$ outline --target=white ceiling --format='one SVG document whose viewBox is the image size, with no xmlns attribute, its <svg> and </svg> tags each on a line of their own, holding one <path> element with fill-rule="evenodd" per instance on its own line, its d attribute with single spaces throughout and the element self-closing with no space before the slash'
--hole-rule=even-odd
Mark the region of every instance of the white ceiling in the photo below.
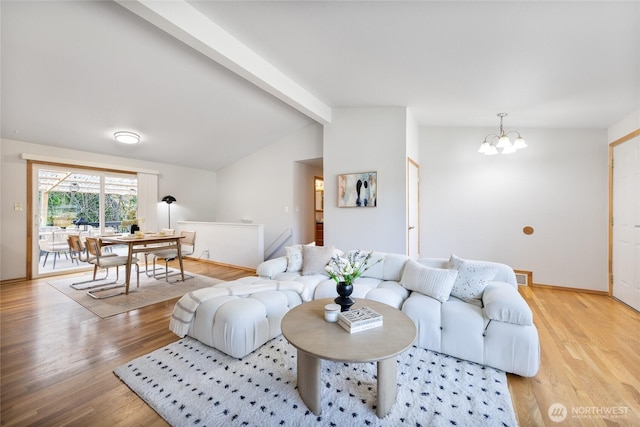
<svg viewBox="0 0 640 427">
<path fill-rule="evenodd" d="M 483 126 L 497 128 L 497 112 L 507 112 L 506 130 L 525 127 L 606 128 L 640 108 L 640 1 L 499 2 L 427 1 L 283 1 L 191 1 L 173 5 L 197 10 L 327 107 L 408 106 L 421 126 Z M 16 2 L 1 0 L 1 131 L 4 138 L 212 170 L 216 170 L 313 122 L 316 117 L 294 103 L 255 86 L 269 76 L 258 73 L 252 84 L 226 63 L 170 35 L 149 18 L 115 2 Z M 114 142 L 111 134 L 118 130 L 132 130 L 142 135 L 142 144 L 128 147 Z"/>
</svg>

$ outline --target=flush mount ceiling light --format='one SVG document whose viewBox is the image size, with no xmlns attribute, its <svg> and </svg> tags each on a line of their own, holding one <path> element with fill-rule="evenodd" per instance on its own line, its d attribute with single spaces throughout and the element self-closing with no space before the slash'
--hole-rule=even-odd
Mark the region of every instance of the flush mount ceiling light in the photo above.
<svg viewBox="0 0 640 427">
<path fill-rule="evenodd" d="M 478 151 L 486 155 L 505 154 L 513 153 L 517 150 L 528 147 L 525 141 L 517 131 L 504 132 L 503 127 L 503 118 L 507 116 L 507 113 L 498 113 L 497 115 L 500 119 L 499 134 L 491 134 L 486 136 Z M 511 134 L 517 135 L 516 140 L 512 143 L 508 136 Z"/>
<path fill-rule="evenodd" d="M 140 136 L 132 132 L 126 131 L 119 131 L 114 133 L 114 138 L 119 142 L 126 144 L 137 144 L 140 140 Z"/>
</svg>

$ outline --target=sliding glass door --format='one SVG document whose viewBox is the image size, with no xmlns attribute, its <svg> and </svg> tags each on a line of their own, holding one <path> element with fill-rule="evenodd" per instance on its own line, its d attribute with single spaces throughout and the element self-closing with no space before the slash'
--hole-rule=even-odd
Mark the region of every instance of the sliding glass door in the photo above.
<svg viewBox="0 0 640 427">
<path fill-rule="evenodd" d="M 37 163 L 32 167 L 32 190 L 31 211 L 34 215 L 32 235 L 32 278 L 62 273 L 89 267 L 87 263 L 75 260 L 77 254 L 70 250 L 66 239 L 73 234 L 80 236 L 81 240 L 88 235 L 102 234 L 106 232 L 117 233 L 130 230 L 131 225 L 141 220 L 137 218 L 138 198 L 137 175 L 111 172 L 101 170 L 79 168 Z"/>
</svg>

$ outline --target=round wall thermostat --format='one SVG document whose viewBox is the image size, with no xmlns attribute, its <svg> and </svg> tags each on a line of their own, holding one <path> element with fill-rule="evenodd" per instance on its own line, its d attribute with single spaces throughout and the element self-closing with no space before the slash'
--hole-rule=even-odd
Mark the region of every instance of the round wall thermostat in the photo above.
<svg viewBox="0 0 640 427">
<path fill-rule="evenodd" d="M 523 229 L 523 233 L 527 235 L 530 235 L 534 233 L 534 228 L 530 226 L 525 226 Z"/>
</svg>

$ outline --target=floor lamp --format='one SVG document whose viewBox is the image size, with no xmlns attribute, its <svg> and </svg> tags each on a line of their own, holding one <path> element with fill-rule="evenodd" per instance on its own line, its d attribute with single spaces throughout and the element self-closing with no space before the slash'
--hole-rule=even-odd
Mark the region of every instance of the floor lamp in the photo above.
<svg viewBox="0 0 640 427">
<path fill-rule="evenodd" d="M 163 196 L 162 201 L 167 203 L 168 207 L 168 224 L 169 224 L 168 228 L 171 229 L 170 216 L 170 212 L 171 210 L 170 205 L 174 202 L 176 202 L 176 198 L 170 195 L 168 195 L 164 197 Z"/>
</svg>

